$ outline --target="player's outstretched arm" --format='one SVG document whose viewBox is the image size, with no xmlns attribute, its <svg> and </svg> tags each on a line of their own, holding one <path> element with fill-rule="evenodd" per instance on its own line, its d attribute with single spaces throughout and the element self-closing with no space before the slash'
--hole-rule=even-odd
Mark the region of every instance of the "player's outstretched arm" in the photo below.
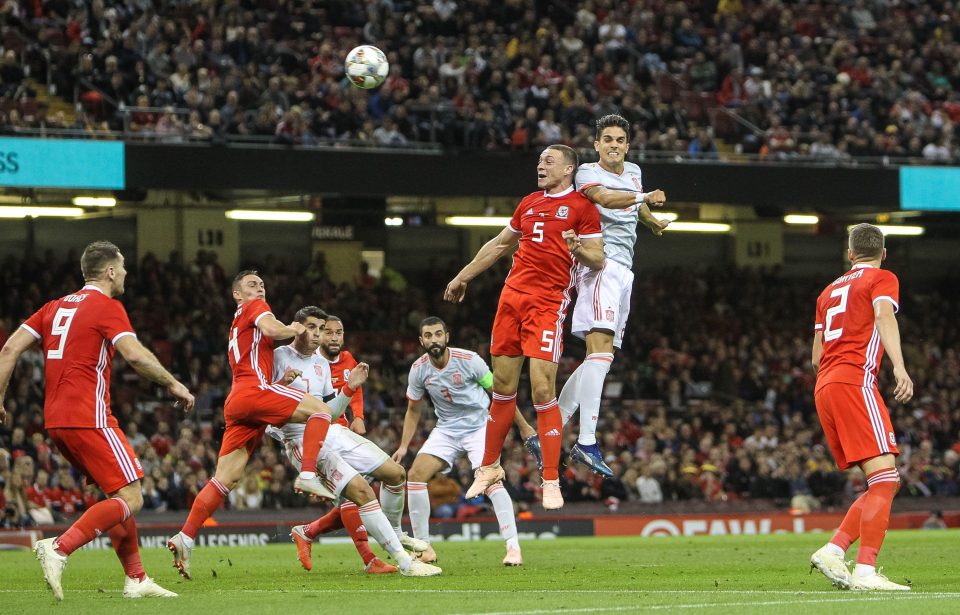
<svg viewBox="0 0 960 615">
<path fill-rule="evenodd" d="M 662 206 L 666 200 L 665 192 L 658 189 L 648 193 L 619 190 L 614 190 L 598 185 L 587 188 L 583 194 L 596 204 L 608 209 L 625 209 L 635 205 L 645 205 Z"/>
<path fill-rule="evenodd" d="M 875 324 L 884 348 L 893 365 L 893 371 L 895 379 L 895 385 L 894 396 L 897 401 L 903 403 L 909 401 L 913 395 L 913 383 L 905 368 L 902 352 L 900 336 L 893 305 L 889 301 L 881 300 L 875 304 Z"/>
<path fill-rule="evenodd" d="M 117 340 L 115 347 L 138 374 L 156 383 L 166 387 L 169 392 L 178 400 L 178 404 L 183 403 L 185 412 L 191 410 L 195 402 L 194 397 L 189 391 L 186 386 L 181 383 L 168 371 L 164 368 L 154 354 L 144 346 L 133 335 L 127 335 Z"/>
<path fill-rule="evenodd" d="M 392 459 L 399 464 L 407 454 L 409 445 L 415 432 L 420 419 L 421 411 L 422 401 L 416 401 L 408 400 L 408 407 L 405 415 L 403 428 L 399 446 L 392 456 Z"/>
<path fill-rule="evenodd" d="M 444 300 L 457 303 L 462 302 L 468 283 L 495 263 L 498 259 L 507 254 L 517 245 L 520 235 L 509 227 L 505 227 L 498 235 L 483 245 L 472 261 L 463 268 L 447 286 L 444 293 Z"/>
<path fill-rule="evenodd" d="M 289 325 L 285 325 L 272 315 L 268 313 L 258 320 L 256 325 L 262 334 L 276 340 L 290 339 L 305 331 L 304 325 L 298 322 L 294 322 Z"/>
<path fill-rule="evenodd" d="M 2 404 L 9 381 L 20 356 L 38 340 L 24 328 L 18 328 L 8 339 L 0 351 L 0 425 L 5 421 L 5 411 Z"/>
</svg>

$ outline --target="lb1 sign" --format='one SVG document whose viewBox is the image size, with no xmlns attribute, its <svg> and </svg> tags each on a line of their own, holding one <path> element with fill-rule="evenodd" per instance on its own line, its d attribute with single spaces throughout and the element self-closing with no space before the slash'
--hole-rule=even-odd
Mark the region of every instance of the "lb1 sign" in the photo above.
<svg viewBox="0 0 960 615">
<path fill-rule="evenodd" d="M 0 138 L 0 186 L 48 188 L 106 189 L 125 189 L 125 151 L 123 142 L 61 139 Z"/>
</svg>

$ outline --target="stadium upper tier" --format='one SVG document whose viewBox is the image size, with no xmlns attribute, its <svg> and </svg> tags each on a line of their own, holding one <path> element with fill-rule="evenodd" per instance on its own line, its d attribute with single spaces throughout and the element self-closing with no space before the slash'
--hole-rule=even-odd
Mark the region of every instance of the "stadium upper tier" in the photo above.
<svg viewBox="0 0 960 615">
<path fill-rule="evenodd" d="M 0 127 L 9 134 L 37 134 L 220 143 L 238 141 L 312 147 L 356 146 L 522 150 L 559 142 L 591 150 L 595 117 L 617 111 L 631 121 L 633 154 L 643 158 L 742 159 L 942 163 L 958 162 L 957 133 L 960 117 L 960 8 L 943 1 L 890 3 L 880 0 L 845 2 L 664 1 L 553 3 L 525 0 L 462 2 L 447 0 L 326 1 L 126 2 L 96 0 L 82 5 L 56 0 L 42 3 L 7 3 L 1 7 L 3 58 L 0 62 Z M 380 89 L 370 92 L 351 87 L 343 76 L 343 57 L 357 44 L 374 44 L 388 53 L 391 74 Z"/>
</svg>

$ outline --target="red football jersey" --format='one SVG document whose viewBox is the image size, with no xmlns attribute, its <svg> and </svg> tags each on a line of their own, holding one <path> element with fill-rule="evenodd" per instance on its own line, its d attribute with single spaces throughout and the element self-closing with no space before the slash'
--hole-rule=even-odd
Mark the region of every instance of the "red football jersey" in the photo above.
<svg viewBox="0 0 960 615">
<path fill-rule="evenodd" d="M 504 284 L 517 291 L 562 300 L 563 294 L 573 285 L 574 269 L 574 260 L 562 236 L 563 231 L 573 229 L 581 239 L 602 237 L 600 218 L 596 206 L 571 186 L 568 190 L 551 196 L 542 191 L 532 193 L 521 200 L 508 226 L 512 231 L 521 233 L 519 250 L 514 254 L 512 266 Z"/>
<path fill-rule="evenodd" d="M 331 380 L 333 388 L 338 392 L 342 389 L 347 382 L 350 372 L 358 363 L 349 351 L 342 350 L 338 356 L 333 360 L 329 360 L 331 371 Z M 350 401 L 350 408 L 353 414 L 353 418 L 364 418 L 363 405 L 363 393 L 362 388 L 356 390 Z M 349 422 L 346 417 L 346 412 L 334 421 L 349 428 Z"/>
<path fill-rule="evenodd" d="M 97 286 L 87 285 L 77 292 L 49 302 L 20 325 L 41 342 L 45 359 L 44 428 L 98 428 L 117 427 L 117 422 L 110 409 L 110 390 L 111 368 L 115 343 L 122 337 L 135 334 L 122 302 L 105 295 Z"/>
<path fill-rule="evenodd" d="M 271 307 L 262 299 L 255 299 L 239 305 L 229 332 L 228 357 L 233 376 L 232 388 L 267 385 L 271 383 L 273 368 L 273 356 L 274 340 L 262 334 L 257 325 L 260 319 L 267 315 L 272 315 Z"/>
<path fill-rule="evenodd" d="M 844 383 L 857 385 L 867 388 L 875 388 L 879 366 L 883 355 L 883 348 L 878 331 L 875 326 L 875 304 L 880 301 L 890 301 L 896 312 L 899 308 L 899 284 L 896 275 L 889 271 L 866 265 L 855 265 L 851 270 L 828 285 L 818 298 L 816 312 L 815 329 L 823 333 L 823 350 L 816 383 L 816 390 L 829 383 Z"/>
</svg>

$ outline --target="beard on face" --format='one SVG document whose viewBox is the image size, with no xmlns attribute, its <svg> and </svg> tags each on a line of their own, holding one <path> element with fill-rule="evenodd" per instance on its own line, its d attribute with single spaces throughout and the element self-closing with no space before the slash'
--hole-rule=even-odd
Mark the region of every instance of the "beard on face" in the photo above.
<svg viewBox="0 0 960 615">
<path fill-rule="evenodd" d="M 442 343 L 432 343 L 427 349 L 428 353 L 435 359 L 438 359 L 442 357 L 446 349 L 446 345 Z"/>
</svg>

